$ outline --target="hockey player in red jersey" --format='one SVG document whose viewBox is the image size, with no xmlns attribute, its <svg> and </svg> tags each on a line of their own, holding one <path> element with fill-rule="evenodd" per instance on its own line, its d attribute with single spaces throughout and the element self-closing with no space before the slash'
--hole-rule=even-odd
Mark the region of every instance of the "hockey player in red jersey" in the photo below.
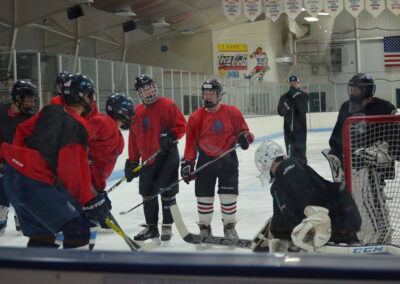
<svg viewBox="0 0 400 284">
<path fill-rule="evenodd" d="M 196 157 L 198 152 L 197 168 L 214 159 L 231 148 L 238 142 L 242 149 L 246 150 L 253 141 L 254 137 L 247 125 L 241 113 L 236 107 L 219 103 L 223 96 L 221 83 L 216 79 L 204 81 L 201 91 L 204 103 L 204 106 L 195 111 L 189 118 L 186 134 L 186 144 L 184 156 L 181 162 L 181 175 L 187 184 L 191 180 L 195 178 L 191 173 L 194 169 L 196 162 Z M 218 177 L 218 192 L 220 200 L 225 236 L 231 238 L 239 238 L 235 229 L 236 221 L 236 207 L 238 191 L 238 160 L 235 150 L 222 159 L 196 173 L 195 190 L 199 215 L 199 224 L 201 235 L 211 235 L 211 224 L 214 207 L 215 184 Z"/>
<path fill-rule="evenodd" d="M 13 86 L 11 94 L 12 99 L 12 103 L 4 103 L 0 104 L 0 144 L 7 143 L 11 144 L 17 128 L 19 124 L 30 118 L 37 111 L 38 99 L 38 90 L 36 86 L 30 82 L 19 80 Z M 2 164 L 0 164 L 0 236 L 4 233 L 6 228 L 8 215 L 9 201 L 7 196 L 4 191 L 3 184 L 3 175 L 4 173 Z M 18 223 L 17 215 L 15 215 L 16 231 L 20 230 Z"/>
<path fill-rule="evenodd" d="M 126 160 L 125 171 L 125 176 L 129 182 L 134 178 L 140 175 L 139 184 L 139 193 L 144 199 L 158 193 L 160 189 L 169 185 L 178 180 L 179 160 L 179 155 L 177 145 L 173 142 L 182 138 L 185 133 L 186 127 L 186 121 L 182 113 L 173 101 L 164 97 L 158 97 L 158 91 L 156 83 L 149 75 L 144 74 L 136 78 L 135 83 L 135 88 L 142 102 L 142 104 L 136 106 L 135 110 L 136 114 L 136 122 L 132 125 L 129 137 L 129 159 Z M 146 221 L 145 229 L 139 233 L 134 238 L 135 241 L 143 241 L 149 239 L 155 239 L 158 241 L 159 234 L 158 225 L 157 226 L 159 209 L 158 198 L 154 198 L 144 203 L 144 213 Z M 171 237 L 171 227 L 173 220 L 169 207 L 175 200 L 175 196 L 179 189 L 177 184 L 175 187 L 161 194 L 162 212 L 163 217 L 161 239 L 163 241 L 169 241 Z M 141 168 L 140 172 L 132 172 L 139 164 L 140 159 L 145 160 L 160 149 L 161 151 L 156 157 Z"/>
<path fill-rule="evenodd" d="M 89 138 L 86 122 L 81 115 L 89 107 L 94 95 L 94 84 L 88 77 L 78 74 L 72 76 L 64 84 L 62 93 L 65 105 L 47 105 L 36 115 L 19 125 L 12 144 L 4 143 L 1 150 L 1 155 L 4 159 L 4 183 L 5 191 L 18 215 L 23 234 L 29 238 L 28 247 L 58 247 L 55 243 L 55 233 L 62 231 L 64 237 L 63 244 L 64 248 L 73 248 L 87 245 L 93 238 L 92 229 L 94 225 L 87 220 L 103 220 L 108 214 L 112 204 L 104 193 L 95 196 L 91 188 L 91 176 L 89 167 L 87 150 Z"/>
<path fill-rule="evenodd" d="M 96 192 L 100 192 L 104 190 L 106 185 L 106 180 L 110 175 L 115 165 L 118 156 L 122 153 L 124 146 L 124 140 L 119 128 L 126 130 L 130 129 L 132 122 L 131 120 L 135 113 L 135 106 L 133 100 L 124 94 L 114 93 L 107 98 L 106 105 L 106 114 L 98 114 L 88 121 L 88 125 L 91 138 L 89 142 L 89 160 L 91 165 L 92 179 L 92 185 Z"/>
<path fill-rule="evenodd" d="M 69 77 L 73 75 L 65 71 L 62 72 L 56 75 L 56 78 L 55 82 L 56 86 L 56 90 L 55 92 L 56 96 L 51 99 L 49 103 L 51 105 L 65 105 L 65 102 L 63 97 L 61 93 L 60 94 L 61 88 L 61 87 L 65 81 L 69 79 Z M 100 113 L 99 112 L 97 107 L 95 98 L 93 96 L 93 99 L 90 104 L 90 110 L 88 109 L 85 110 L 82 115 L 87 120 L 88 120 Z"/>
</svg>

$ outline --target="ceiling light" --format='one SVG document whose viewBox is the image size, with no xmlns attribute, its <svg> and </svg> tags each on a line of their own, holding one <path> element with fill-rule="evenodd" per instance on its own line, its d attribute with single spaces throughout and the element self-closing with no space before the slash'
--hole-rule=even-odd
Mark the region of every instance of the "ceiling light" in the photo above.
<svg viewBox="0 0 400 284">
<path fill-rule="evenodd" d="M 125 6 L 127 7 L 123 7 L 115 11 L 115 14 L 121 16 L 136 16 L 136 15 L 129 6 Z"/>
<path fill-rule="evenodd" d="M 319 19 L 315 17 L 304 17 L 305 20 L 309 22 L 314 22 L 319 21 Z"/>
<path fill-rule="evenodd" d="M 318 15 L 321 15 L 326 16 L 330 14 L 326 12 L 325 12 L 319 12 Z"/>
<path fill-rule="evenodd" d="M 71 2 L 81 4 L 90 4 L 94 3 L 94 0 L 68 0 Z"/>
<path fill-rule="evenodd" d="M 303 7 L 302 6 L 301 11 L 305 11 L 307 10 Z"/>
<path fill-rule="evenodd" d="M 170 24 L 164 20 L 166 19 L 164 18 L 162 18 L 158 20 L 153 22 L 152 23 L 153 26 L 160 27 L 169 26 Z"/>
<path fill-rule="evenodd" d="M 184 29 L 186 30 L 182 30 L 181 33 L 181 34 L 188 35 L 194 35 L 195 34 L 194 30 L 190 29 Z"/>
</svg>

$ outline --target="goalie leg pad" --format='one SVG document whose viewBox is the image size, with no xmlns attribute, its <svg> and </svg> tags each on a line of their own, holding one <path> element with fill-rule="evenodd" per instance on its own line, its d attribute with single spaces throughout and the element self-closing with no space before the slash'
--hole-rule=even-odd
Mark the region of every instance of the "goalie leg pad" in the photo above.
<svg viewBox="0 0 400 284">
<path fill-rule="evenodd" d="M 307 218 L 303 219 L 303 221 L 292 230 L 291 237 L 293 242 L 296 246 L 305 250 L 308 252 L 314 252 L 317 248 L 321 247 L 326 244 L 329 240 L 331 236 L 331 221 L 328 215 L 329 211 L 325 208 L 316 206 L 307 206 L 304 211 Z"/>
<path fill-rule="evenodd" d="M 341 165 L 340 159 L 337 156 L 330 153 L 331 152 L 330 149 L 326 149 L 321 152 L 325 157 L 328 160 L 330 167 L 332 175 L 333 181 L 338 182 L 343 182 L 345 178 L 344 173 L 344 171 Z"/>
</svg>

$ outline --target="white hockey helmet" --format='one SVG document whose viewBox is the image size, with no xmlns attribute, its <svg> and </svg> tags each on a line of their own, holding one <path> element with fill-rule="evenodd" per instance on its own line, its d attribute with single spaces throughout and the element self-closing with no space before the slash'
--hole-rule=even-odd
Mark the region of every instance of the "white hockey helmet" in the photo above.
<svg viewBox="0 0 400 284">
<path fill-rule="evenodd" d="M 262 186 L 264 186 L 271 182 L 270 173 L 270 169 L 272 165 L 276 158 L 280 157 L 284 157 L 285 155 L 281 147 L 275 142 L 271 140 L 266 140 L 256 149 L 255 156 L 255 163 L 260 173 L 259 178 L 261 182 Z"/>
</svg>

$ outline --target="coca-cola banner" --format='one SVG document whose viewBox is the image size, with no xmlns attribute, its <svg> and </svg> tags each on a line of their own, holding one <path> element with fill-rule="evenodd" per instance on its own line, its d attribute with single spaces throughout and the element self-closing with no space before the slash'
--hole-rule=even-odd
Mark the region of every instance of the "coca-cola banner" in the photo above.
<svg viewBox="0 0 400 284">
<path fill-rule="evenodd" d="M 386 5 L 389 11 L 390 10 L 393 14 L 397 15 L 396 16 L 400 14 L 400 0 L 387 0 L 387 1 Z"/>
<path fill-rule="evenodd" d="M 241 14 L 241 0 L 223 0 L 222 3 L 225 16 L 231 21 L 232 21 Z"/>
<path fill-rule="evenodd" d="M 352 16 L 356 18 L 360 12 L 364 9 L 364 0 L 345 0 L 345 8 Z"/>
<path fill-rule="evenodd" d="M 265 16 L 270 19 L 274 22 L 277 20 L 282 13 L 283 11 L 282 3 L 281 0 L 264 0 L 265 12 Z"/>
<path fill-rule="evenodd" d="M 321 11 L 323 7 L 323 0 L 304 0 L 304 7 L 309 14 L 315 17 L 317 17 L 318 13 L 321 12 Z"/>
<path fill-rule="evenodd" d="M 365 8 L 373 17 L 377 17 L 382 13 L 385 8 L 385 0 L 365 0 Z"/>
<path fill-rule="evenodd" d="M 251 21 L 253 21 L 261 14 L 262 10 L 262 5 L 261 0 L 244 0 L 243 5 L 244 3 L 244 12 L 247 18 Z"/>
<path fill-rule="evenodd" d="M 282 0 L 284 3 L 284 9 L 289 18 L 293 19 L 293 20 L 297 18 L 297 16 L 301 13 L 302 5 L 302 0 Z"/>
<path fill-rule="evenodd" d="M 335 17 L 343 10 L 343 0 L 324 0 L 324 9 L 330 16 Z"/>
<path fill-rule="evenodd" d="M 247 70 L 248 60 L 248 53 L 238 53 L 234 54 L 221 54 L 217 57 L 218 65 L 218 70 Z"/>
</svg>

